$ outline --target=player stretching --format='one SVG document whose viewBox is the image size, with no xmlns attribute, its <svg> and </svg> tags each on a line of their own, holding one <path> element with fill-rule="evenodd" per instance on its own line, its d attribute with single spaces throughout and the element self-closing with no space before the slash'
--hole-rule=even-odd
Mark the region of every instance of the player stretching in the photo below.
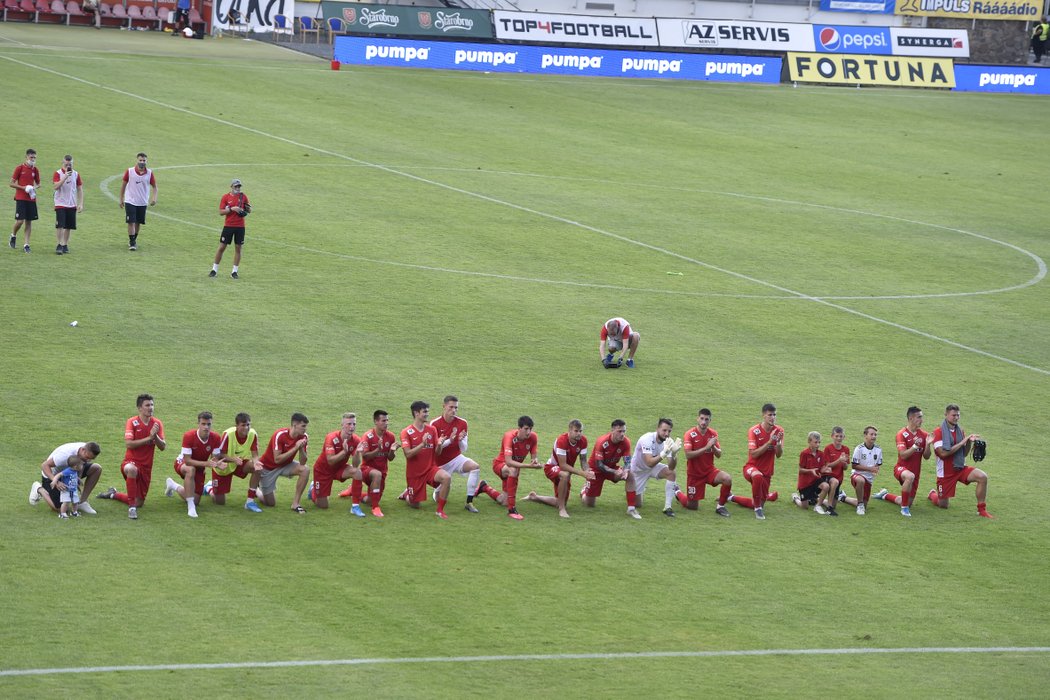
<svg viewBox="0 0 1050 700">
<path fill-rule="evenodd" d="M 429 485 L 438 490 L 436 514 L 443 519 L 447 519 L 444 509 L 447 502 L 450 480 L 449 474 L 435 466 L 435 460 L 441 451 L 436 430 L 426 423 L 429 416 L 429 403 L 417 401 L 410 406 L 414 422 L 402 430 L 400 437 L 406 460 L 406 476 L 407 488 L 401 497 L 413 508 L 418 508 L 426 498 L 426 486 Z"/>
<path fill-rule="evenodd" d="M 867 426 L 864 430 L 864 441 L 853 450 L 852 461 L 851 483 L 856 493 L 856 498 L 840 495 L 840 500 L 852 506 L 856 506 L 856 515 L 866 515 L 866 507 L 871 495 L 871 489 L 874 477 L 878 473 L 883 462 L 883 455 L 881 447 L 876 444 L 878 430 L 873 426 Z"/>
<path fill-rule="evenodd" d="M 357 453 L 361 460 L 361 475 L 353 480 L 351 487 L 340 493 L 339 497 L 351 497 L 352 501 L 351 513 L 359 517 L 365 517 L 360 506 L 362 500 L 362 483 L 367 482 L 369 486 L 368 498 L 373 516 L 380 518 L 385 517 L 379 505 L 385 489 L 389 461 L 393 459 L 400 444 L 394 433 L 388 430 L 389 419 L 387 411 L 376 410 L 373 415 L 374 427 L 365 433 L 357 448 Z"/>
<path fill-rule="evenodd" d="M 432 421 L 430 425 L 436 430 L 439 443 L 442 447 L 438 467 L 451 477 L 458 473 L 467 475 L 467 489 L 465 510 L 477 514 L 478 510 L 473 503 L 480 478 L 479 464 L 462 454 L 468 449 L 468 423 L 458 415 L 458 398 L 452 394 L 444 397 L 442 415 Z"/>
<path fill-rule="evenodd" d="M 360 455 L 356 450 L 362 439 L 355 434 L 356 424 L 356 414 L 348 412 L 343 414 L 340 429 L 326 434 L 324 445 L 313 466 L 313 485 L 311 493 L 316 508 L 327 509 L 332 487 L 333 480 L 344 482 L 350 478 L 361 479 L 360 462 Z M 353 514 L 361 517 L 365 516 L 359 509 Z"/>
<path fill-rule="evenodd" d="M 752 498 L 730 496 L 729 500 L 747 508 L 752 508 L 757 519 L 765 520 L 764 505 L 765 501 L 776 502 L 779 492 L 769 490 L 775 467 L 775 460 L 783 455 L 784 429 L 775 423 L 777 414 L 775 404 L 767 403 L 762 406 L 762 421 L 748 430 L 748 459 L 743 468 L 743 474 L 752 487 Z"/>
<path fill-rule="evenodd" d="M 605 481 L 616 483 L 626 480 L 629 474 L 629 464 L 632 447 L 631 441 L 626 435 L 626 422 L 620 419 L 612 420 L 610 432 L 598 438 L 588 463 L 595 475 L 593 480 L 587 482 L 581 491 L 581 500 L 586 507 L 594 507 L 597 497 L 601 496 Z M 623 466 L 617 466 L 622 462 Z"/>
<path fill-rule="evenodd" d="M 153 416 L 155 405 L 153 397 L 148 394 L 141 394 L 137 398 L 138 415 L 128 419 L 126 423 L 125 438 L 126 452 L 121 467 L 121 472 L 125 479 L 127 489 L 126 493 L 118 492 L 113 487 L 98 498 L 118 500 L 128 505 L 128 519 L 137 519 L 137 508 L 143 505 L 150 486 L 155 449 L 166 450 L 163 424 Z"/>
<path fill-rule="evenodd" d="M 730 474 L 714 467 L 714 460 L 721 457 L 722 452 L 716 431 L 710 427 L 712 412 L 706 408 L 701 408 L 698 414 L 697 426 L 688 430 L 683 438 L 684 455 L 687 461 L 687 492 L 676 491 L 676 498 L 682 506 L 690 510 L 698 510 L 700 500 L 704 499 L 707 485 L 721 487 L 715 511 L 719 516 L 728 517 L 731 515 L 725 505 L 731 493 L 732 481 Z"/>
<path fill-rule="evenodd" d="M 665 479 L 665 502 L 663 512 L 667 517 L 676 517 L 672 508 L 676 492 L 680 490 L 676 482 L 677 453 L 682 447 L 681 440 L 676 441 L 670 438 L 673 422 L 668 418 L 659 418 L 656 431 L 643 434 L 637 441 L 626 485 L 627 512 L 632 518 L 642 519 L 636 508 L 641 505 L 648 479 Z"/>
<path fill-rule="evenodd" d="M 894 475 L 903 487 L 900 496 L 890 493 L 885 489 L 880 490 L 874 497 L 901 505 L 901 515 L 911 517 L 910 507 L 917 493 L 922 461 L 930 458 L 932 447 L 928 432 L 922 431 L 923 417 L 922 410 L 916 406 L 910 406 L 907 411 L 907 425 L 896 434 L 896 442 L 898 459 L 894 469 Z"/>
<path fill-rule="evenodd" d="M 576 474 L 589 481 L 595 479 L 593 470 L 576 468 L 576 463 L 579 458 L 582 466 L 585 462 L 588 442 L 584 434 L 581 420 L 573 419 L 568 422 L 568 431 L 557 438 L 552 449 L 552 454 L 543 468 L 545 476 L 551 481 L 554 487 L 555 496 L 541 496 L 532 490 L 525 499 L 558 508 L 560 518 L 568 518 L 567 501 L 571 486 L 571 475 Z"/>
<path fill-rule="evenodd" d="M 213 415 L 208 410 L 198 414 L 198 427 L 183 434 L 181 451 L 174 464 L 174 470 L 183 480 L 183 486 L 168 476 L 166 480 L 165 496 L 170 497 L 177 493 L 186 503 L 188 517 L 198 518 L 196 507 L 200 502 L 204 492 L 206 469 L 216 469 L 222 467 L 221 451 L 222 435 L 211 430 Z"/>
<path fill-rule="evenodd" d="M 498 503 L 507 506 L 509 518 L 522 521 L 523 517 L 516 509 L 516 496 L 520 471 L 524 468 L 542 468 L 536 457 L 537 453 L 538 436 L 533 432 L 534 422 L 529 416 L 521 416 L 517 423 L 518 427 L 505 433 L 502 440 L 500 453 L 493 461 L 493 471 L 502 481 L 502 492 L 496 491 L 484 481 L 480 482 L 478 490 L 485 493 Z"/>
<path fill-rule="evenodd" d="M 946 408 L 944 422 L 933 432 L 933 448 L 937 458 L 937 488 L 930 491 L 928 498 L 938 507 L 948 508 L 950 498 L 954 497 L 957 483 L 967 484 L 976 483 L 975 491 L 978 513 L 981 517 L 994 518 L 986 510 L 987 474 L 981 470 L 964 464 L 973 444 L 981 438 L 978 434 L 966 435 L 958 424 L 960 416 L 960 409 L 958 405 L 950 404 Z"/>
<path fill-rule="evenodd" d="M 235 475 L 240 479 L 249 478 L 249 486 L 245 509 L 257 513 L 263 512 L 255 501 L 260 473 L 263 468 L 260 463 L 257 432 L 251 427 L 251 416 L 243 412 L 235 415 L 235 426 L 225 429 L 220 447 L 221 459 L 233 468 L 227 467 L 220 471 L 214 470 L 210 490 L 214 505 L 225 505 L 226 495 L 232 491 L 232 480 Z"/>
</svg>

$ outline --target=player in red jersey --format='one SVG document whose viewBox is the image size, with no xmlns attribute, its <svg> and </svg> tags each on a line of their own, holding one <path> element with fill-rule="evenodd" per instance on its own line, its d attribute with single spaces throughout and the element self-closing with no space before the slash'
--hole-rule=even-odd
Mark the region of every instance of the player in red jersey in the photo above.
<svg viewBox="0 0 1050 700">
<path fill-rule="evenodd" d="M 220 241 L 209 277 L 216 277 L 225 250 L 231 242 L 235 245 L 235 252 L 231 275 L 232 279 L 239 279 L 238 269 L 241 258 L 242 247 L 245 239 L 245 217 L 251 212 L 251 205 L 247 197 L 242 191 L 242 182 L 238 179 L 233 179 L 231 183 L 231 191 L 222 196 L 219 206 L 219 214 L 225 217 L 225 224 L 220 234 Z"/>
<path fill-rule="evenodd" d="M 624 361 L 626 354 L 626 364 L 628 368 L 634 368 L 634 357 L 640 341 L 640 334 L 632 330 L 629 323 L 621 317 L 614 317 L 603 324 L 600 332 L 599 353 L 602 361 L 607 367 L 615 363 L 616 367 Z M 615 352 L 620 352 L 619 362 L 614 361 Z"/>
<path fill-rule="evenodd" d="M 829 487 L 827 495 L 822 504 L 831 516 L 838 515 L 835 506 L 839 501 L 844 501 L 846 495 L 841 489 L 844 479 L 844 468 L 850 463 L 851 453 L 849 447 L 843 444 L 845 435 L 843 427 L 833 426 L 831 433 L 831 442 L 823 449 L 824 465 L 823 476 L 827 479 Z"/>
<path fill-rule="evenodd" d="M 762 406 L 762 421 L 748 430 L 748 459 L 743 468 L 743 474 L 752 487 L 752 498 L 730 495 L 729 500 L 747 508 L 752 508 L 757 519 L 764 520 L 764 503 L 768 501 L 773 502 L 777 500 L 778 492 L 769 490 L 775 466 L 775 460 L 783 455 L 784 429 L 775 423 L 777 414 L 775 404 L 767 403 Z"/>
<path fill-rule="evenodd" d="M 552 449 L 552 454 L 543 467 L 545 476 L 551 481 L 554 487 L 555 496 L 540 496 L 533 490 L 526 496 L 526 500 L 538 502 L 558 508 L 560 517 L 566 518 L 570 517 L 566 505 L 571 486 L 571 475 L 576 474 L 589 481 L 594 480 L 594 471 L 590 469 L 580 469 L 575 466 L 578 459 L 585 465 L 588 441 L 584 434 L 581 420 L 573 419 L 568 422 L 568 431 L 557 438 Z"/>
<path fill-rule="evenodd" d="M 933 433 L 932 439 L 937 468 L 937 487 L 928 494 L 929 500 L 939 507 L 948 508 L 950 498 L 955 497 L 956 483 L 969 484 L 974 483 L 978 514 L 982 517 L 993 518 L 986 509 L 987 481 L 987 474 L 981 470 L 965 464 L 965 460 L 974 442 L 981 439 L 979 434 L 966 435 L 958 422 L 961 415 L 959 405 L 949 404 L 946 408 L 944 421 Z"/>
<path fill-rule="evenodd" d="M 36 151 L 32 149 L 27 149 L 24 162 L 16 167 L 12 175 L 10 187 L 15 190 L 14 199 L 16 203 L 15 222 L 13 230 L 8 243 L 13 250 L 16 246 L 17 233 L 24 223 L 25 228 L 23 252 L 29 253 L 32 222 L 38 219 L 37 197 L 36 190 L 41 184 L 40 173 L 35 164 L 36 160 Z"/>
<path fill-rule="evenodd" d="M 534 423 L 530 416 L 521 416 L 518 420 L 516 429 L 509 430 L 503 435 L 500 452 L 493 461 L 493 473 L 502 480 L 502 492 L 496 490 L 482 480 L 479 485 L 479 491 L 486 493 L 495 501 L 507 507 L 509 518 L 522 521 L 523 517 L 516 509 L 516 496 L 520 471 L 524 468 L 542 469 L 542 465 L 537 460 L 538 437 L 533 431 Z"/>
<path fill-rule="evenodd" d="M 128 515 L 129 519 L 137 519 L 137 508 L 142 506 L 149 490 L 155 449 L 166 450 L 163 425 L 154 415 L 155 403 L 153 397 L 148 394 L 141 394 L 137 398 L 138 415 L 129 418 L 126 423 L 125 436 L 126 451 L 121 467 L 121 472 L 125 479 L 127 492 L 118 492 L 113 487 L 98 497 L 118 500 L 129 506 Z"/>
<path fill-rule="evenodd" d="M 720 491 L 715 512 L 721 517 L 729 517 L 730 513 L 725 505 L 731 495 L 732 479 L 728 473 L 715 467 L 714 460 L 721 457 L 722 452 L 716 431 L 710 427 L 712 412 L 706 408 L 701 408 L 698 413 L 697 426 L 687 431 L 683 438 L 683 449 L 687 464 L 687 489 L 685 493 L 677 490 L 676 498 L 683 507 L 692 510 L 698 510 L 700 500 L 704 499 L 707 486 L 720 485 Z"/>
<path fill-rule="evenodd" d="M 621 419 L 614 419 L 611 424 L 611 431 L 598 439 L 587 463 L 595 475 L 594 479 L 587 482 L 581 491 L 581 500 L 586 507 L 595 507 L 596 498 L 601 496 L 606 480 L 613 483 L 626 482 L 629 475 L 629 464 L 632 452 L 632 443 L 626 435 L 626 423 Z"/>
<path fill-rule="evenodd" d="M 450 475 L 436 466 L 435 459 L 440 457 L 442 446 L 437 439 L 437 431 L 427 423 L 429 416 L 429 403 L 417 401 L 410 406 L 414 422 L 402 430 L 400 437 L 406 460 L 406 474 L 407 490 L 401 495 L 411 508 L 419 508 L 421 503 L 426 500 L 426 488 L 428 484 L 438 490 L 436 514 L 443 519 L 447 519 L 444 509 L 447 502 L 450 479 Z"/>
<path fill-rule="evenodd" d="M 310 470 L 307 450 L 309 438 L 306 431 L 309 420 L 304 414 L 296 412 L 291 417 L 291 426 L 277 430 L 272 436 L 260 461 L 263 470 L 260 476 L 259 489 L 263 504 L 271 507 L 275 506 L 275 492 L 277 479 L 282 476 L 297 479 L 291 510 L 299 514 L 305 514 L 305 510 L 301 505 L 301 499 L 310 479 Z"/>
<path fill-rule="evenodd" d="M 473 503 L 480 479 L 480 469 L 477 463 L 463 454 L 468 449 L 468 423 L 458 415 L 459 399 L 453 395 L 444 396 L 442 415 L 430 422 L 430 425 L 436 429 L 438 441 L 442 448 L 437 462 L 440 469 L 444 471 L 451 477 L 457 473 L 467 475 L 466 511 L 477 514 L 478 510 Z"/>
<path fill-rule="evenodd" d="M 351 513 L 359 517 L 366 517 L 360 506 L 362 499 L 362 483 L 366 481 L 369 485 L 368 501 L 370 502 L 373 516 L 381 518 L 385 516 L 380 507 L 380 502 L 385 489 L 389 461 L 394 459 L 396 452 L 400 447 L 400 442 L 393 432 L 388 430 L 389 419 L 387 411 L 376 410 L 373 415 L 374 427 L 365 433 L 357 448 L 357 453 L 361 460 L 361 477 L 353 479 L 351 487 L 341 492 L 340 497 L 350 497 L 352 501 Z"/>
<path fill-rule="evenodd" d="M 822 515 L 830 514 L 822 505 L 829 493 L 829 483 L 825 473 L 824 453 L 820 448 L 822 437 L 819 432 L 813 431 L 807 435 L 807 448 L 800 453 L 798 470 L 797 491 L 792 497 L 792 501 L 800 508 L 807 509 L 812 505 L 815 513 Z"/>
<path fill-rule="evenodd" d="M 875 498 L 888 501 L 901 506 L 901 514 L 906 517 L 911 517 L 910 506 L 913 502 L 918 489 L 918 484 L 921 471 L 922 461 L 931 457 L 932 444 L 927 433 L 921 429 L 924 418 L 922 410 L 916 406 L 910 406 L 907 411 L 907 425 L 897 433 L 896 440 L 898 459 L 894 469 L 894 475 L 903 487 L 900 497 L 883 489 L 875 494 Z"/>
<path fill-rule="evenodd" d="M 187 504 L 188 517 L 198 518 L 196 507 L 199 503 L 204 492 L 206 468 L 214 469 L 222 467 L 221 449 L 222 435 L 211 430 L 214 415 L 207 411 L 198 413 L 198 423 L 196 428 L 183 434 L 181 451 L 174 464 L 174 472 L 183 478 L 183 485 L 179 484 L 169 476 L 166 480 L 165 496 L 170 497 L 177 493 Z"/>
<path fill-rule="evenodd" d="M 225 496 L 232 490 L 232 480 L 234 476 L 242 479 L 249 478 L 249 486 L 244 509 L 258 514 L 262 511 L 256 500 L 262 467 L 258 447 L 258 437 L 256 432 L 251 426 L 251 418 L 249 414 L 242 412 L 235 415 L 235 426 L 227 429 L 222 435 L 223 439 L 220 448 L 220 457 L 224 463 L 234 464 L 234 472 L 227 474 L 218 474 L 213 470 L 210 494 L 215 505 L 225 505 Z M 209 494 L 209 488 L 206 484 L 205 492 Z"/>
<path fill-rule="evenodd" d="M 357 449 L 362 439 L 355 434 L 356 426 L 356 414 L 351 412 L 343 413 L 341 428 L 326 435 L 323 447 L 313 466 L 313 474 L 312 499 L 316 507 L 327 510 L 333 480 L 344 482 L 350 479 L 360 479 L 362 475 L 360 469 L 361 457 Z"/>
</svg>

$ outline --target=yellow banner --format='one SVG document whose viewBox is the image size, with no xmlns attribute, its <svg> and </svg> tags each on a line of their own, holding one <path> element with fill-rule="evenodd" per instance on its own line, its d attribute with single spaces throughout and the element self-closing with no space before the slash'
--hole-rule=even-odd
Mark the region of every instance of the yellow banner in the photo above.
<svg viewBox="0 0 1050 700">
<path fill-rule="evenodd" d="M 876 85 L 883 86 L 955 88 L 954 65 L 952 59 L 898 56 L 885 56 L 788 52 L 790 80 L 803 82 L 850 85 Z"/>
<path fill-rule="evenodd" d="M 1042 0 L 896 0 L 895 14 L 902 15 L 948 17 L 999 20 L 1040 20 L 1043 5 Z"/>
</svg>

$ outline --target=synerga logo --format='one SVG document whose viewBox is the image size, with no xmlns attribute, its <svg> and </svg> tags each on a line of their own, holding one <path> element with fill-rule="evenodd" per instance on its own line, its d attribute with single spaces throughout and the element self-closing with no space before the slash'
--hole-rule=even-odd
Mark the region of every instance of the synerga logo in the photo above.
<svg viewBox="0 0 1050 700">
<path fill-rule="evenodd" d="M 817 50 L 821 52 L 834 53 L 877 54 L 887 55 L 891 53 L 891 45 L 889 28 L 883 27 L 838 26 L 814 25 L 814 37 Z"/>
</svg>

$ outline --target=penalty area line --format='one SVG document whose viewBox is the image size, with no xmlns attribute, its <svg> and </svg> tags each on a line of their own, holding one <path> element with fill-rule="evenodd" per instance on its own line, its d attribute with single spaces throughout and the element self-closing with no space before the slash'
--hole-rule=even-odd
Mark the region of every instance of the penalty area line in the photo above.
<svg viewBox="0 0 1050 700">
<path fill-rule="evenodd" d="M 287 668 L 333 666 L 407 665 L 417 664 L 554 661 L 651 659 L 658 658 L 704 658 L 794 656 L 826 656 L 894 654 L 1050 654 L 1050 647 L 1038 646 L 1034 647 L 914 647 L 890 648 L 787 649 L 625 652 L 601 653 L 495 655 L 436 657 L 367 658 L 324 660 L 300 660 L 136 665 L 0 670 L 0 677 L 129 672 Z"/>
</svg>

